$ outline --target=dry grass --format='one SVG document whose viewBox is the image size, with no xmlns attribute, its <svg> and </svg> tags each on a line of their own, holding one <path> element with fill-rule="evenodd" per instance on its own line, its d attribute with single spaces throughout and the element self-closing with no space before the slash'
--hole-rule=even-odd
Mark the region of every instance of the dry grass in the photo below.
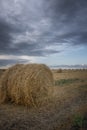
<svg viewBox="0 0 87 130">
<path fill-rule="evenodd" d="M 57 78 L 58 80 L 63 79 L 70 79 L 68 78 L 72 79 L 75 78 L 73 79 L 77 78 L 82 79 L 87 79 L 86 75 L 87 77 L 87 70 L 62 70 L 62 73 L 57 73 L 58 70 L 54 70 L 56 71 L 53 70 L 53 73 L 55 81 Z"/>
<path fill-rule="evenodd" d="M 32 108 L 21 106 L 9 104 L 0 105 L 0 129 L 3 130 L 76 130 L 77 128 L 77 127 L 73 126 L 73 117 L 79 114 L 82 116 L 86 115 L 85 116 L 85 118 L 86 120 L 87 118 L 87 70 L 62 70 L 62 73 L 56 73 L 56 70 L 53 70 L 53 75 L 56 82 L 56 80 L 58 81 L 58 85 L 54 86 L 54 91 L 52 96 L 50 96 L 50 98 L 45 104 L 45 105 L 35 109 L 36 108 Z M 77 129 L 80 130 L 87 130 L 87 119 L 84 128 L 79 128 Z M 59 83 L 63 82 L 62 85 Z M 74 121 L 75 122 L 76 122 L 76 118 Z"/>
<path fill-rule="evenodd" d="M 0 77 L 1 79 L 1 75 L 7 70 L 5 69 L 0 69 Z"/>
<path fill-rule="evenodd" d="M 53 76 L 51 71 L 46 65 L 40 64 L 30 64 L 26 65 L 18 64 L 10 68 L 3 74 L 1 78 L 0 91 L 0 101 L 1 103 L 9 101 L 18 104 L 26 105 L 31 106 L 38 106 L 42 103 L 43 103 L 45 98 L 49 95 L 51 91 L 50 91 L 53 85 Z"/>
</svg>

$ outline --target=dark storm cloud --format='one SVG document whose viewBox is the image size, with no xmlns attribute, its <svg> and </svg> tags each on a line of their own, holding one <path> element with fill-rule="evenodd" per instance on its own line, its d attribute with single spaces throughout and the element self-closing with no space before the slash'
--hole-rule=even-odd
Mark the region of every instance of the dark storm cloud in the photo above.
<svg viewBox="0 0 87 130">
<path fill-rule="evenodd" d="M 48 37 L 46 32 L 46 34 L 39 35 L 41 36 L 35 35 L 34 37 L 34 34 L 31 40 L 24 41 L 24 42 L 22 41 L 20 42 L 21 39 L 18 39 L 20 40 L 16 43 L 18 44 L 14 44 L 14 37 L 12 37 L 16 34 L 19 35 L 23 33 L 23 31 L 19 31 L 23 29 L 18 29 L 16 25 L 16 28 L 15 25 L 10 24 L 7 22 L 1 19 L 0 24 L 0 54 L 15 55 L 22 55 L 37 56 L 44 56 L 48 54 L 57 53 L 59 53 L 59 51 L 53 50 L 45 50 L 45 47 L 49 45 L 50 43 L 48 42 L 47 44 L 46 40 L 49 39 L 51 40 L 49 36 L 51 36 L 51 35 L 48 31 Z M 35 41 L 32 41 L 34 38 L 35 37 L 39 40 Z"/>
<path fill-rule="evenodd" d="M 14 1 L 9 0 L 5 1 L 6 0 L 0 0 L 0 55 L 14 55 L 19 56 L 23 55 L 32 56 L 45 56 L 57 53 L 59 53 L 66 50 L 58 49 L 60 50 L 55 50 L 55 46 L 67 46 L 65 45 L 72 46 L 72 47 L 76 45 L 80 46 L 81 45 L 87 45 L 87 0 L 38 0 L 38 2 L 35 0 L 12 0 Z M 11 63 L 15 62 L 15 58 L 11 60 L 2 60 L 1 59 L 0 64 L 4 64 Z"/>
<path fill-rule="evenodd" d="M 83 44 L 81 45 L 87 44 L 87 14 L 86 16 L 87 12 L 87 2 L 86 0 L 82 1 L 84 0 L 63 0 L 65 1 L 59 0 L 49 0 L 45 2 L 45 9 L 47 17 L 50 17 L 52 21 L 52 26 L 54 31 L 58 32 L 60 32 L 58 31 L 63 32 L 59 35 L 58 36 L 56 32 L 57 37 L 56 35 L 55 38 L 57 42 L 57 39 L 59 43 L 64 42 L 66 43 L 67 40 L 71 45 L 72 42 L 72 46 L 73 45 L 77 44 L 75 45 Z"/>
<path fill-rule="evenodd" d="M 65 1 L 57 0 L 48 0 L 47 2 L 46 0 L 45 6 L 46 12 L 47 10 L 46 14 L 50 14 L 49 15 L 54 17 L 55 19 L 59 18 L 59 15 L 61 18 L 61 14 L 63 17 L 65 15 L 68 19 L 66 20 L 69 20 L 69 17 L 73 19 L 73 16 L 77 17 L 77 14 L 82 12 L 77 12 L 79 11 L 84 11 L 82 10 L 86 9 L 87 5 L 87 1 L 85 0 L 74 0 L 76 1 L 70 0 L 63 0 Z"/>
<path fill-rule="evenodd" d="M 0 19 L 0 50 L 7 49 L 5 48 L 9 47 L 9 43 L 11 42 L 12 38 L 10 34 L 11 30 L 11 27 L 8 25 L 9 24 L 4 21 Z"/>
<path fill-rule="evenodd" d="M 20 49 L 18 48 L 14 48 L 10 47 L 14 44 L 13 43 L 14 37 L 13 39 L 14 34 L 18 34 L 22 32 L 22 29 L 10 23 L 9 23 L 4 19 L 0 19 L 0 54 L 15 54 L 19 53 L 21 48 Z"/>
<path fill-rule="evenodd" d="M 13 39 L 15 38 L 13 38 L 14 34 L 20 35 L 19 34 L 23 32 L 19 30 L 18 29 L 18 28 L 11 24 L 10 24 L 3 19 L 0 19 L 0 54 L 11 54 L 15 55 L 13 54 L 18 55 L 22 55 L 22 54 L 24 50 L 25 54 L 29 54 L 29 52 L 36 48 L 38 48 L 38 44 L 32 44 L 34 43 L 28 44 L 29 42 L 28 40 L 26 44 L 26 42 L 24 43 L 20 42 L 22 43 L 18 43 L 15 47 L 11 47 L 15 45 L 14 44 Z"/>
<path fill-rule="evenodd" d="M 13 60 L 11 59 L 7 60 L 0 60 L 0 68 L 2 66 L 6 66 L 7 64 L 7 66 L 16 64 L 21 63 L 26 63 L 28 61 L 26 60 L 22 60 L 18 59 L 20 60 L 14 59 Z"/>
<path fill-rule="evenodd" d="M 47 56 L 51 54 L 60 53 L 60 51 L 54 50 L 42 49 L 44 50 L 40 49 L 38 50 L 32 51 L 30 55 L 33 56 L 31 55 L 38 56 Z"/>
</svg>

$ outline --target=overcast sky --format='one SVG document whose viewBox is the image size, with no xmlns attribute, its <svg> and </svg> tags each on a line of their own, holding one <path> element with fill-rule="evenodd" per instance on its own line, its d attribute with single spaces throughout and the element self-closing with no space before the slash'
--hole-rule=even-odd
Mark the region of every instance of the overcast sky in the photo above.
<svg viewBox="0 0 87 130">
<path fill-rule="evenodd" d="M 87 64 L 87 0 L 0 0 L 0 66 L 7 66 L 12 65 L 16 63 L 33 63 L 35 62 L 40 63 L 44 63 L 48 65 L 72 64 Z"/>
</svg>

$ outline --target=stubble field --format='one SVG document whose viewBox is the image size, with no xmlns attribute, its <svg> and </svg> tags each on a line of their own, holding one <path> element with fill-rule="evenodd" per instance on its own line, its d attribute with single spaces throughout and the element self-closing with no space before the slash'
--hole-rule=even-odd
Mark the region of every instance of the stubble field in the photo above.
<svg viewBox="0 0 87 130">
<path fill-rule="evenodd" d="M 87 130 L 87 70 L 64 70 L 60 71 L 56 70 L 52 70 L 55 82 L 54 88 L 52 94 L 43 105 L 43 106 L 35 108 L 31 108 L 13 104 L 9 103 L 0 105 L 0 130 Z M 0 78 L 3 72 L 1 70 L 0 73 Z"/>
</svg>

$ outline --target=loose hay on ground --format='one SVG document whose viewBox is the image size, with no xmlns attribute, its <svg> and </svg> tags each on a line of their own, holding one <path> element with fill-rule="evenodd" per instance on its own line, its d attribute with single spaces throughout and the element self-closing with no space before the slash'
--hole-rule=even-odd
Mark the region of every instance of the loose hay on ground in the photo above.
<svg viewBox="0 0 87 130">
<path fill-rule="evenodd" d="M 10 68 L 6 71 L 4 73 L 1 79 L 0 84 L 0 102 L 3 103 L 8 101 L 13 102 L 16 104 L 20 104 L 32 106 L 37 106 L 42 103 L 44 99 L 48 97 L 51 92 L 52 88 L 54 82 L 52 73 L 49 68 L 45 65 L 41 64 L 30 64 L 26 65 L 20 64 L 18 64 Z"/>
</svg>

